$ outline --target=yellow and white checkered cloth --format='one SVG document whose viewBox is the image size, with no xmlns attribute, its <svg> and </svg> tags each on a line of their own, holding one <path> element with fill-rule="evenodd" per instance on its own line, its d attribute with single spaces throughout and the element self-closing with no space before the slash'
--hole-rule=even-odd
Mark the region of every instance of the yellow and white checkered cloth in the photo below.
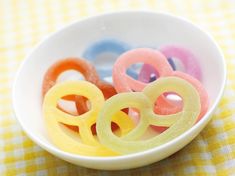
<svg viewBox="0 0 235 176">
<path fill-rule="evenodd" d="M 115 175 L 152 176 L 155 175 L 164 175 L 169 176 L 180 175 L 235 175 L 235 103 L 233 102 L 235 99 L 235 1 L 233 0 L 170 0 L 106 0 L 73 0 L 69 1 L 63 0 L 0 0 L 0 175 L 35 175 L 39 176 L 48 175 L 98 175 L 102 176 Z M 140 9 L 169 12 L 189 19 L 198 24 L 203 28 L 210 32 L 215 38 L 224 52 L 227 63 L 228 73 L 228 80 L 224 96 L 213 116 L 212 120 L 200 134 L 196 139 L 180 151 L 166 159 L 154 164 L 145 167 L 132 170 L 111 172 L 105 171 L 97 171 L 76 166 L 56 158 L 42 149 L 30 140 L 24 133 L 14 117 L 11 102 L 11 90 L 12 84 L 17 68 L 25 56 L 36 43 L 48 34 L 73 21 L 81 19 L 82 17 L 94 15 L 103 12 L 107 12 L 119 10 L 127 10 L 129 9 Z"/>
</svg>

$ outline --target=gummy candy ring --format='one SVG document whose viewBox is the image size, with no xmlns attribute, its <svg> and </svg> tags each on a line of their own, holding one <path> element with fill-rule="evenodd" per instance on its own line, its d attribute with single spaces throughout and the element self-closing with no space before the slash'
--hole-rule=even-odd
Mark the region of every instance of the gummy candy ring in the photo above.
<svg viewBox="0 0 235 176">
<path fill-rule="evenodd" d="M 104 39 L 96 42 L 95 42 L 86 49 L 83 54 L 83 57 L 92 62 L 95 62 L 101 54 L 108 53 L 112 53 L 118 56 L 127 51 L 131 49 L 131 47 L 127 44 L 124 42 L 114 39 Z M 106 77 L 111 77 L 112 75 L 112 68 L 107 69 L 97 68 L 97 70 L 101 78 L 103 79 Z M 137 74 L 131 69 L 128 69 L 127 71 L 128 75 L 133 76 L 131 77 L 137 78 Z"/>
<path fill-rule="evenodd" d="M 163 144 L 168 142 L 172 140 L 193 126 L 200 112 L 201 105 L 200 104 L 200 99 L 197 91 L 191 84 L 184 80 L 180 78 L 174 77 L 167 77 L 165 78 L 161 78 L 151 83 L 144 88 L 143 92 L 130 92 L 118 94 L 112 97 L 106 101 L 101 111 L 97 120 L 97 133 L 101 143 L 105 146 L 115 151 L 120 154 L 127 154 L 149 149 Z M 140 121 L 136 128 L 135 128 L 126 135 L 122 137 L 118 137 L 113 134 L 110 128 L 111 120 L 112 116 L 121 109 L 126 107 L 130 107 L 137 108 L 140 112 Z M 178 94 L 182 97 L 184 104 L 182 111 L 175 114 L 167 115 L 157 115 L 152 111 L 152 107 L 157 97 L 167 91 L 174 92 Z M 138 140 L 145 132 L 149 125 L 162 125 L 170 127 L 166 131 L 152 138 L 145 140 Z"/>
<path fill-rule="evenodd" d="M 140 62 L 145 62 L 143 63 L 148 64 L 155 68 L 158 72 L 159 77 L 171 75 L 169 74 L 173 71 L 170 65 L 167 61 L 167 60 L 159 51 L 151 49 L 145 48 L 137 48 L 139 49 L 134 49 L 127 52 L 123 54 L 118 58 L 113 67 L 113 81 L 115 89 L 120 93 L 121 92 L 142 91 L 143 89 L 147 84 L 135 79 L 126 74 L 126 70 L 133 64 Z"/>
<path fill-rule="evenodd" d="M 57 84 L 50 89 L 47 93 L 44 98 L 43 109 L 44 118 L 46 123 L 47 130 L 50 137 L 56 146 L 67 152 L 90 156 L 104 156 L 117 155 L 117 153 L 101 145 L 92 134 L 91 129 L 92 124 L 94 124 L 99 113 L 104 103 L 104 98 L 102 92 L 94 85 L 86 81 L 70 81 L 66 82 Z M 91 103 L 91 107 L 89 111 L 84 114 L 76 116 L 73 116 L 58 109 L 57 104 L 60 98 L 69 94 L 80 95 L 87 97 Z M 128 133 L 134 126 L 132 120 L 124 112 L 118 111 L 114 114 L 113 114 L 111 118 L 113 122 L 114 122 L 120 127 L 121 135 Z M 68 125 L 79 126 L 79 134 L 82 142 L 75 138 L 70 134 L 75 132 L 63 130 L 63 126 L 62 128 L 60 124 L 61 123 Z M 74 134 L 78 135 L 78 133 Z"/>
</svg>

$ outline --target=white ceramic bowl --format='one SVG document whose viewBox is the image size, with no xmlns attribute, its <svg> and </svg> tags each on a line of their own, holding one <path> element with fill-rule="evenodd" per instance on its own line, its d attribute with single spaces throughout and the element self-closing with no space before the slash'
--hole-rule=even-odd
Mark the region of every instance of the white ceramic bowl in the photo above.
<svg viewBox="0 0 235 176">
<path fill-rule="evenodd" d="M 67 26 L 51 35 L 42 41 L 26 58 L 18 72 L 13 89 L 13 104 L 16 116 L 23 129 L 32 140 L 47 151 L 60 158 L 69 162 L 82 166 L 90 168 L 108 170 L 133 168 L 143 166 L 160 160 L 176 152 L 190 142 L 205 126 L 211 118 L 212 113 L 215 109 L 222 95 L 224 89 L 226 78 L 226 73 L 225 62 L 221 51 L 213 39 L 209 35 L 193 24 L 183 19 L 170 15 L 159 13 L 134 11 L 132 12 L 121 12 L 101 15 L 89 18 L 79 21 Z M 209 95 L 210 101 L 210 106 L 209 110 L 199 123 L 185 133 L 171 141 L 161 146 L 145 151 L 128 155 L 115 157 L 89 157 L 72 154 L 64 152 L 57 148 L 48 138 L 44 124 L 41 109 L 41 90 L 42 80 L 45 72 L 51 64 L 60 59 L 70 56 L 80 56 L 86 47 L 92 42 L 107 37 L 116 38 L 127 42 L 136 46 L 159 46 L 165 44 L 179 44 L 190 48 L 194 53 L 198 55 L 200 65 L 202 70 L 203 83 Z"/>
</svg>

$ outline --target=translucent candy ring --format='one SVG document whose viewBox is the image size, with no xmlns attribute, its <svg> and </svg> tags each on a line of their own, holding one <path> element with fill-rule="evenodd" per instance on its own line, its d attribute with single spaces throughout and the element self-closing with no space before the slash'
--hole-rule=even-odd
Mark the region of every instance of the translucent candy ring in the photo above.
<svg viewBox="0 0 235 176">
<path fill-rule="evenodd" d="M 145 48 L 137 48 L 139 49 L 134 49 L 127 52 L 121 55 L 115 63 L 113 69 L 113 79 L 114 87 L 116 88 L 117 92 L 124 92 L 139 91 L 143 90 L 143 89 L 147 84 L 140 81 L 134 79 L 128 75 L 126 73 L 127 68 L 131 66 L 131 65 L 139 62 L 143 62 L 150 65 L 155 69 L 158 71 L 159 77 L 171 75 L 169 74 L 174 71 L 173 70 L 164 55 L 163 55 L 159 52 L 156 50 Z"/>
</svg>

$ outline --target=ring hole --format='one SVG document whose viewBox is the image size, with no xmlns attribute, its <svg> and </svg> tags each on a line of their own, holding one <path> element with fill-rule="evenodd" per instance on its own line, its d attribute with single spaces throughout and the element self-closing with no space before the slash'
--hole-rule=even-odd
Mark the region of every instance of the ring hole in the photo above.
<svg viewBox="0 0 235 176">
<path fill-rule="evenodd" d="M 140 121 L 142 117 L 141 118 L 141 114 L 139 110 L 135 108 L 127 108 L 131 111 L 129 111 L 129 116 L 136 125 L 137 127 L 139 123 L 139 121 Z M 144 134 L 137 139 L 135 140 L 146 140 L 151 138 L 159 134 L 156 130 L 154 130 L 149 126 L 146 130 Z M 131 132 L 130 130 L 129 132 Z"/>
<path fill-rule="evenodd" d="M 107 82 L 112 83 L 112 73 L 111 71 L 116 60 L 119 55 L 115 53 L 111 52 L 102 52 L 104 53 L 100 53 L 93 62 L 93 63 L 98 71 L 101 70 L 108 70 L 106 71 L 110 70 L 110 74 L 104 75 L 106 76 L 102 78 L 102 79 Z"/>
<path fill-rule="evenodd" d="M 119 125 L 119 124 L 114 123 L 116 122 L 111 122 L 111 129 L 113 132 L 113 134 L 119 137 L 123 135 L 123 132 L 120 126 Z M 130 108 L 124 108 L 119 110 L 125 113 L 129 116 L 130 119 L 127 120 L 131 120 L 133 124 L 134 122 L 135 124 L 135 119 L 130 116 L 129 112 Z M 127 116 L 126 118 L 128 118 Z"/>
<path fill-rule="evenodd" d="M 111 128 L 114 133 L 114 134 L 119 135 L 120 131 L 119 133 L 120 130 L 120 127 L 118 126 L 119 125 L 114 122 L 111 122 Z M 96 124 L 93 124 L 91 127 L 91 131 L 93 135 L 97 135 L 96 126 Z"/>
<path fill-rule="evenodd" d="M 160 134 L 159 133 L 159 132 L 155 130 L 150 126 L 149 126 L 146 131 L 140 138 L 140 140 L 147 140 L 152 138 Z"/>
<path fill-rule="evenodd" d="M 69 70 L 65 71 L 59 75 L 58 79 L 57 77 L 57 82 L 64 82 L 66 79 L 66 81 L 71 80 L 71 81 L 73 80 L 77 81 L 75 80 L 84 80 L 84 76 L 79 72 L 74 70 Z"/>
<path fill-rule="evenodd" d="M 152 66 L 148 64 L 147 63 L 145 68 L 142 69 L 144 69 L 148 68 L 147 73 L 149 72 L 149 74 L 140 73 L 139 78 L 141 81 L 147 83 L 155 81 L 159 76 L 159 74 L 157 70 Z"/>
<path fill-rule="evenodd" d="M 63 97 L 58 101 L 57 106 L 57 108 L 62 111 L 71 115 L 76 116 L 84 114 L 89 111 L 90 108 L 91 110 L 91 104 L 89 100 L 86 97 L 78 95 L 68 95 Z"/>
<path fill-rule="evenodd" d="M 138 76 L 143 65 L 143 63 L 137 63 L 130 65 L 126 70 L 126 74 L 133 78 L 133 79 L 137 80 L 138 78 Z"/>
<path fill-rule="evenodd" d="M 60 122 L 61 126 L 65 127 L 64 131 L 65 131 L 66 128 L 66 131 L 69 131 L 74 133 L 78 133 L 79 131 L 79 127 L 77 126 L 69 125 L 61 123 Z"/>
<path fill-rule="evenodd" d="M 57 106 L 57 108 L 62 111 L 69 114 L 74 116 L 78 115 L 76 108 L 76 105 L 74 101 L 66 100 L 62 98 L 58 101 Z M 70 97 L 74 95 L 69 95 L 66 97 Z"/>
<path fill-rule="evenodd" d="M 113 132 L 113 134 L 119 137 L 123 135 L 123 131 L 121 130 L 120 126 L 117 125 L 119 124 L 113 124 L 113 122 L 111 122 L 111 127 L 113 128 L 111 128 Z M 131 117 L 129 111 L 130 113 L 130 108 L 132 109 L 134 108 L 129 107 L 125 108 L 123 108 L 119 110 L 125 113 L 125 114 L 129 116 L 130 119 L 128 120 L 130 120 L 134 123 L 135 123 L 135 119 Z M 126 118 L 128 118 L 127 116 Z M 116 125 L 118 126 L 115 126 Z"/>
<path fill-rule="evenodd" d="M 176 70 L 184 72 L 186 71 L 184 64 L 181 62 L 181 60 L 175 57 L 171 57 L 171 58 L 173 61 L 175 65 L 176 69 Z"/>
<path fill-rule="evenodd" d="M 63 131 L 69 136 L 77 141 L 80 141 L 81 143 L 81 139 L 79 133 L 79 127 L 70 125 L 62 124 L 64 123 L 59 123 L 59 125 L 62 130 Z"/>
<path fill-rule="evenodd" d="M 183 101 L 181 96 L 174 92 L 165 92 L 160 96 L 158 97 L 155 103 L 154 109 L 153 110 L 156 114 L 163 115 L 168 115 L 177 113 L 181 111 L 182 111 L 184 104 L 183 106 Z"/>
<path fill-rule="evenodd" d="M 139 63 L 134 63 L 136 64 L 132 64 L 126 71 L 126 74 L 133 78 L 133 79 L 138 80 L 142 82 L 147 83 L 154 81 L 158 76 L 159 75 L 157 70 L 150 65 L 149 64 Z M 141 70 L 144 69 L 144 71 Z"/>
<path fill-rule="evenodd" d="M 129 113 L 129 108 L 125 108 L 121 109 L 121 111 L 127 114 Z"/>
<path fill-rule="evenodd" d="M 117 54 L 110 52 L 104 52 L 100 54 L 99 54 L 93 62 L 97 69 L 103 70 L 107 70 L 112 69 L 113 66 L 118 56 Z"/>
</svg>

